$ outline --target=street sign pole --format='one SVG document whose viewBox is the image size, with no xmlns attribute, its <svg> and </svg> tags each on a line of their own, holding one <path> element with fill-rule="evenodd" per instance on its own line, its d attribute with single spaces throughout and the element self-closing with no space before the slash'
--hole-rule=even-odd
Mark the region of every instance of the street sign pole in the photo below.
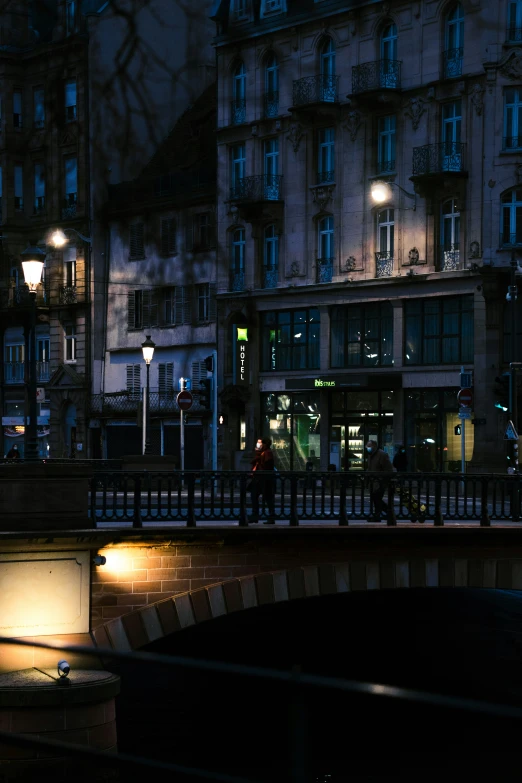
<svg viewBox="0 0 522 783">
<path fill-rule="evenodd" d="M 180 465 L 182 473 L 184 472 L 184 450 L 185 446 L 184 419 L 184 411 L 182 408 L 180 411 Z"/>
<path fill-rule="evenodd" d="M 217 354 L 217 350 L 213 350 L 212 355 L 212 439 L 212 470 L 217 472 L 217 457 L 218 435 L 218 375 Z"/>
<path fill-rule="evenodd" d="M 466 423 L 466 419 L 461 419 L 461 472 L 464 474 L 466 470 L 465 455 L 465 443 Z"/>
</svg>

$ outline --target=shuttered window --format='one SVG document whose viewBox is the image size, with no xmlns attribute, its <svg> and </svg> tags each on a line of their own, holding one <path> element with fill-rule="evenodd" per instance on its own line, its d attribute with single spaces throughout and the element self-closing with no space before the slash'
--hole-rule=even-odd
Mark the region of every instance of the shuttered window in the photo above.
<svg viewBox="0 0 522 783">
<path fill-rule="evenodd" d="M 161 245 L 161 255 L 167 257 L 176 254 L 176 233 L 175 218 L 161 218 L 161 235 L 160 239 Z"/>
<path fill-rule="evenodd" d="M 207 378 L 207 372 L 206 363 L 203 361 L 199 362 L 193 362 L 192 365 L 191 379 L 192 389 L 195 390 L 199 389 L 200 380 L 201 381 Z"/>
<path fill-rule="evenodd" d="M 158 307 L 157 294 L 154 289 L 146 289 L 144 290 L 137 290 L 128 292 L 128 330 L 139 329 L 158 326 Z"/>
<path fill-rule="evenodd" d="M 140 394 L 141 388 L 141 364 L 126 364 L 126 387 L 127 391 L 133 394 Z"/>
<path fill-rule="evenodd" d="M 166 363 L 159 363 L 158 368 L 158 386 L 160 394 L 165 394 L 173 389 L 174 371 L 174 362 L 168 362 Z"/>
<path fill-rule="evenodd" d="M 164 301 L 164 320 L 166 325 L 173 325 L 190 324 L 192 320 L 191 291 L 191 286 L 176 286 L 165 290 Z"/>
<path fill-rule="evenodd" d="M 129 260 L 145 259 L 144 236 L 144 222 L 135 222 L 130 225 Z"/>
<path fill-rule="evenodd" d="M 215 247 L 215 234 L 213 222 L 213 215 L 209 212 L 197 214 L 193 216 L 192 233 L 192 246 L 194 250 L 206 250 Z"/>
</svg>

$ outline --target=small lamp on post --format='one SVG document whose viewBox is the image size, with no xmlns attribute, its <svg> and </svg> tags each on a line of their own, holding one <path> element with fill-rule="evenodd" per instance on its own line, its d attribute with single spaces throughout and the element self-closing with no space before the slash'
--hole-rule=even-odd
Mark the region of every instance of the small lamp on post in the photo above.
<svg viewBox="0 0 522 783">
<path fill-rule="evenodd" d="M 21 253 L 22 263 L 25 281 L 29 289 L 31 304 L 31 324 L 29 350 L 30 356 L 28 392 L 29 402 L 29 423 L 27 429 L 25 456 L 26 460 L 38 460 L 37 423 L 37 384 L 36 341 L 36 299 L 37 287 L 41 281 L 46 253 L 40 248 L 33 245 Z"/>
<path fill-rule="evenodd" d="M 143 358 L 146 364 L 146 409 L 144 418 L 145 438 L 144 437 L 145 443 L 144 454 L 146 455 L 151 453 L 150 439 L 150 363 L 151 363 L 156 345 L 151 339 L 149 334 L 141 346 L 142 348 Z"/>
</svg>

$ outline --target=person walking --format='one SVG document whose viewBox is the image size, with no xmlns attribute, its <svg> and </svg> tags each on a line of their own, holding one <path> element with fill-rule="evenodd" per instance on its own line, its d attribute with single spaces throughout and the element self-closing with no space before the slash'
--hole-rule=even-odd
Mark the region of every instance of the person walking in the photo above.
<svg viewBox="0 0 522 783">
<path fill-rule="evenodd" d="M 7 459 L 20 459 L 20 452 L 19 452 L 17 444 L 14 444 L 9 451 L 6 456 Z"/>
<path fill-rule="evenodd" d="M 268 517 L 264 524 L 275 524 L 275 512 L 274 508 L 275 494 L 275 464 L 273 452 L 271 448 L 272 442 L 270 438 L 266 437 L 258 439 L 252 462 L 252 469 L 253 473 L 251 487 L 252 514 L 249 518 L 249 523 L 258 523 L 259 519 L 259 498 L 262 494 L 264 503 L 268 511 Z"/>
<path fill-rule="evenodd" d="M 405 447 L 402 445 L 398 445 L 396 453 L 393 460 L 393 467 L 399 472 L 407 472 L 408 468 L 408 458 Z"/>
<path fill-rule="evenodd" d="M 383 450 L 379 448 L 376 441 L 371 440 L 366 443 L 366 449 L 368 453 L 368 471 L 374 473 L 393 473 L 394 469 L 387 453 Z M 371 486 L 371 498 L 373 502 L 374 512 L 368 521 L 381 522 L 381 515 L 387 510 L 388 506 L 384 501 L 383 497 L 387 487 L 387 482 L 383 480 L 373 482 Z"/>
</svg>

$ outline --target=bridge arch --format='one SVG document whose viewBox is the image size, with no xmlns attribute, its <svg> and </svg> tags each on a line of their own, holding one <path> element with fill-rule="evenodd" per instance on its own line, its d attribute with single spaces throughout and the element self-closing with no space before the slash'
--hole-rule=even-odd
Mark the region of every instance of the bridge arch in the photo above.
<svg viewBox="0 0 522 783">
<path fill-rule="evenodd" d="M 310 565 L 233 578 L 172 596 L 136 610 L 97 627 L 93 633 L 97 645 L 123 651 L 135 650 L 169 635 L 201 623 L 243 610 L 302 598 L 355 591 L 387 589 L 457 587 L 522 590 L 522 558 L 513 559 L 422 558 L 413 559 L 357 560 L 332 564 Z"/>
</svg>

